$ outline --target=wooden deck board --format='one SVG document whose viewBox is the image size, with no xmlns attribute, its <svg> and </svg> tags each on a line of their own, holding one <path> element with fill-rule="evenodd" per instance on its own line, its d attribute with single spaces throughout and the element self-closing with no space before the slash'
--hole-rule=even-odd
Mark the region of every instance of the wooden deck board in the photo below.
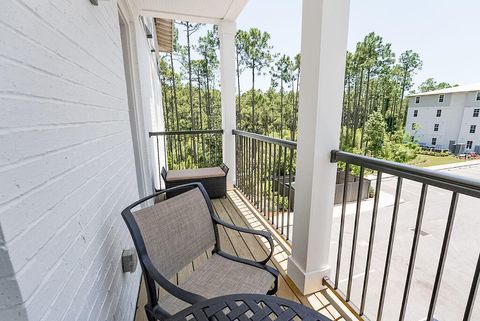
<svg viewBox="0 0 480 321">
<path fill-rule="evenodd" d="M 267 263 L 280 271 L 279 280 L 278 296 L 298 302 L 310 307 L 330 318 L 336 321 L 346 320 L 351 320 L 349 316 L 344 313 L 337 303 L 332 304 L 331 299 L 325 292 L 321 291 L 310 295 L 304 296 L 296 287 L 291 279 L 287 276 L 287 260 L 290 253 L 288 243 L 281 239 L 277 235 L 274 239 L 274 257 Z M 234 225 L 262 230 L 268 230 L 262 218 L 235 192 L 229 192 L 228 198 L 213 200 L 213 204 L 216 211 L 221 219 Z M 243 233 L 220 227 L 219 231 L 220 245 L 223 250 L 228 253 L 249 259 L 260 260 L 264 259 L 269 252 L 269 246 L 267 241 L 260 237 L 249 234 Z M 184 279 L 188 278 L 189 273 L 203 264 L 211 254 L 208 251 L 195 260 L 179 272 L 176 278 L 181 284 Z M 143 306 L 146 304 L 146 296 L 143 282 L 142 280 L 137 306 L 137 310 L 135 321 L 146 321 L 146 319 Z"/>
</svg>

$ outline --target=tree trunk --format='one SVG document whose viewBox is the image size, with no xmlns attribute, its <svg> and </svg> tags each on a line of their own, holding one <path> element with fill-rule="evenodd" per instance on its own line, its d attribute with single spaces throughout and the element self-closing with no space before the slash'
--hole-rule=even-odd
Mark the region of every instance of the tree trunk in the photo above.
<svg viewBox="0 0 480 321">
<path fill-rule="evenodd" d="M 251 119 L 252 125 L 252 130 L 254 133 L 256 128 L 255 115 L 255 62 L 253 59 L 252 64 L 252 113 L 252 121 Z"/>
<path fill-rule="evenodd" d="M 280 127 L 280 136 L 283 140 L 283 121 L 284 117 L 283 115 L 284 111 L 283 100 L 284 93 L 283 92 L 283 81 L 281 78 L 280 84 L 281 82 L 280 93 L 280 107 L 281 109 L 280 114 L 281 112 L 280 118 L 281 122 Z"/>
<path fill-rule="evenodd" d="M 189 100 L 190 104 L 191 122 L 191 130 L 195 130 L 195 121 L 193 107 L 193 101 L 192 78 L 191 56 L 190 39 L 190 24 L 187 20 L 186 26 L 187 46 L 188 69 L 189 85 Z M 193 135 L 192 134 L 191 138 L 193 150 L 193 156 L 195 161 L 197 160 L 196 145 L 195 139 Z"/>
<path fill-rule="evenodd" d="M 170 52 L 170 61 L 172 73 L 172 77 L 173 97 L 174 105 L 176 120 L 176 126 L 177 132 L 179 129 L 179 120 L 178 105 L 177 96 L 176 85 L 174 68 L 173 59 L 173 54 L 174 53 Z M 181 145 L 181 141 L 179 136 L 177 136 L 178 140 L 177 144 L 178 152 L 181 160 L 183 158 Z"/>
<path fill-rule="evenodd" d="M 350 78 L 347 83 L 347 103 L 346 118 L 346 122 L 345 120 L 346 126 L 345 143 L 348 148 L 349 134 L 349 129 L 350 125 L 349 118 L 351 118 L 351 87 Z"/>
<path fill-rule="evenodd" d="M 237 118 L 238 128 L 241 129 L 242 129 L 241 122 L 242 118 L 241 111 L 241 97 L 240 80 L 240 76 L 239 57 L 239 53 L 237 49 L 236 54 L 236 67 L 237 81 L 238 99 Z"/>
<path fill-rule="evenodd" d="M 201 85 L 200 70 L 197 74 L 198 90 L 199 111 L 200 118 L 199 119 L 200 129 L 204 130 L 203 129 L 203 122 L 202 103 L 201 89 Z M 205 161 L 205 149 L 204 136 L 202 135 L 200 135 L 201 143 L 202 147 L 202 151 L 203 161 Z"/>
<path fill-rule="evenodd" d="M 365 128 L 365 124 L 367 120 L 368 116 L 368 103 L 369 93 L 370 79 L 371 75 L 370 73 L 370 69 L 368 69 L 367 72 L 367 83 L 366 87 L 365 100 L 363 109 L 364 111 L 362 119 L 362 128 L 360 142 L 360 148 L 363 148 L 364 132 Z"/>
</svg>

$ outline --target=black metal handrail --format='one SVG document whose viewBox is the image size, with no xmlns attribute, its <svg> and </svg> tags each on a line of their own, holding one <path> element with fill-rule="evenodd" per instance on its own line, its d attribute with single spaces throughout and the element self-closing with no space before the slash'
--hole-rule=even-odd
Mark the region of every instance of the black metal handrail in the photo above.
<svg viewBox="0 0 480 321">
<path fill-rule="evenodd" d="M 436 171 L 429 169 L 409 165 L 355 154 L 342 151 L 335 150 L 331 152 L 331 159 L 333 162 L 340 161 L 360 166 L 385 173 L 434 186 L 475 197 L 480 198 L 480 181 L 466 177 L 455 175 L 445 172 Z"/>
<path fill-rule="evenodd" d="M 297 149 L 297 142 L 292 141 L 263 135 L 255 133 L 245 131 L 237 130 L 232 130 L 232 134 L 236 135 L 250 138 L 254 139 L 258 141 L 262 141 L 267 143 L 271 143 L 293 149 Z"/>
<path fill-rule="evenodd" d="M 389 277 L 398 218 L 403 179 L 408 179 L 422 184 L 419 200 L 414 231 L 400 307 L 399 321 L 405 320 L 407 307 L 421 232 L 428 189 L 429 185 L 452 192 L 442 244 L 437 266 L 426 320 L 431 321 L 433 320 L 454 223 L 459 196 L 461 194 L 480 198 L 480 181 L 443 172 L 430 170 L 336 150 L 332 150 L 331 155 L 331 162 L 345 162 L 345 179 L 339 231 L 335 274 L 333 282 L 328 278 L 324 278 L 324 284 L 334 292 L 349 308 L 357 317 L 369 320 L 365 313 L 369 279 L 376 228 L 379 203 L 379 197 L 383 173 L 390 174 L 397 179 L 387 247 L 377 311 L 375 320 L 382 320 L 384 310 L 386 293 Z M 339 288 L 340 269 L 342 265 L 342 253 L 345 229 L 346 211 L 346 198 L 348 187 L 348 177 L 352 164 L 360 167 L 360 181 L 358 187 L 358 196 L 362 193 L 365 169 L 376 171 L 376 179 L 375 194 L 368 238 L 368 242 L 360 304 L 352 303 L 352 287 L 361 214 L 361 197 L 357 197 L 356 209 L 354 219 L 351 249 L 348 267 L 348 275 L 345 295 Z M 464 312 L 463 321 L 471 320 L 475 298 L 479 286 L 480 264 L 480 255 L 479 255 Z"/>
<path fill-rule="evenodd" d="M 236 138 L 236 186 L 279 232 L 288 240 L 291 236 L 293 220 L 294 184 L 295 176 L 296 142 L 238 130 L 232 130 Z"/>
<path fill-rule="evenodd" d="M 166 136 L 185 135 L 189 135 L 210 134 L 223 134 L 223 129 L 216 129 L 212 130 L 193 130 L 173 131 L 167 131 L 153 132 L 149 132 L 149 137 L 158 136 Z"/>
<path fill-rule="evenodd" d="M 157 162 L 160 169 L 162 162 L 167 165 L 167 169 L 173 169 L 196 168 L 219 166 L 222 162 L 222 141 L 223 129 L 211 129 L 207 130 L 193 130 L 165 131 L 149 132 L 149 137 L 154 137 L 157 149 Z M 160 154 L 163 149 L 163 155 Z"/>
</svg>

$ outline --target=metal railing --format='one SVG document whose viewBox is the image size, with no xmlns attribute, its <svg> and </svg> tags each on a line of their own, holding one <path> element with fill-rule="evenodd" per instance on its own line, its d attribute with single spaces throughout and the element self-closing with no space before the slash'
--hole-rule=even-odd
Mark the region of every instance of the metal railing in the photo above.
<svg viewBox="0 0 480 321">
<path fill-rule="evenodd" d="M 479 181 L 442 172 L 419 168 L 384 160 L 334 150 L 331 154 L 331 162 L 341 162 L 345 169 L 345 183 L 353 167 L 360 172 L 360 183 L 358 187 L 358 196 L 362 193 L 364 174 L 368 170 L 376 173 L 376 184 L 369 228 L 364 229 L 364 233 L 368 232 L 368 244 L 363 272 L 363 283 L 359 302 L 352 302 L 352 287 L 357 256 L 360 219 L 365 212 L 361 212 L 361 198 L 357 199 L 353 220 L 353 232 L 347 233 L 352 235 L 350 252 L 347 257 L 348 278 L 340 282 L 340 272 L 342 265 L 342 250 L 344 250 L 345 227 L 347 202 L 343 198 L 340 216 L 336 267 L 333 281 L 324 277 L 324 284 L 334 292 L 349 308 L 358 317 L 369 321 L 365 314 L 367 294 L 369 290 L 369 279 L 371 271 L 373 250 L 375 243 L 375 234 L 381 227 L 377 225 L 380 192 L 382 185 L 382 175 L 389 174 L 396 180 L 392 214 L 389 226 L 384 229 L 388 236 L 386 255 L 382 257 L 384 261 L 379 296 L 375 298 L 375 306 L 369 309 L 377 312 L 375 320 L 380 321 L 384 315 L 386 294 L 390 270 L 392 266 L 392 255 L 394 247 L 395 235 L 398 230 L 397 226 L 402 190 L 402 183 L 407 180 L 422 184 L 416 214 L 411 248 L 408 259 L 408 265 L 405 276 L 400 276 L 404 286 L 401 290 L 401 302 L 397 302 L 396 308 L 400 305 L 398 320 L 406 320 L 406 312 L 411 290 L 416 258 L 422 232 L 422 224 L 429 186 L 441 189 L 451 194 L 446 222 L 441 243 L 441 247 L 433 281 L 428 307 L 425 307 L 427 321 L 433 320 L 443 276 L 456 213 L 459 195 L 467 195 L 480 199 L 480 185 Z M 480 271 L 480 254 L 472 276 L 472 281 L 469 289 L 464 289 L 468 296 L 462 311 L 462 320 L 466 321 L 471 320 L 476 293 L 478 288 Z M 346 289 L 345 293 L 339 290 L 339 282 L 346 283 Z M 348 184 L 344 183 L 344 195 L 347 195 Z M 472 244 L 480 241 L 472 239 Z"/>
<path fill-rule="evenodd" d="M 173 170 L 177 169 L 196 168 L 219 166 L 222 162 L 222 141 L 223 129 L 215 130 L 194 130 L 178 131 L 156 132 L 150 132 L 149 136 L 155 138 L 155 142 L 157 149 L 157 162 L 160 169 L 161 162 L 168 165 L 168 169 Z"/>
<path fill-rule="evenodd" d="M 266 136 L 238 130 L 232 130 L 235 136 L 236 152 L 236 186 L 256 208 L 287 240 L 291 239 L 293 219 L 293 212 L 296 148 L 296 142 Z"/>
</svg>

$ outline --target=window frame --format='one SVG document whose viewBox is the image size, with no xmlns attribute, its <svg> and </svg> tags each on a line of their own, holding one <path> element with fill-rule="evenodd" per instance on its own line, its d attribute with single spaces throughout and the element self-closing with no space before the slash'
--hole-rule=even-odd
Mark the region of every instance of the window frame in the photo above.
<svg viewBox="0 0 480 321">
<path fill-rule="evenodd" d="M 442 109 L 437 109 L 436 113 L 436 117 L 441 117 L 442 111 Z"/>
<path fill-rule="evenodd" d="M 476 101 L 480 101 L 480 91 L 477 91 L 476 96 Z"/>
<path fill-rule="evenodd" d="M 473 117 L 479 117 L 480 112 L 480 108 L 474 108 L 473 113 Z"/>
<path fill-rule="evenodd" d="M 439 94 L 438 98 L 438 102 L 441 103 L 443 103 L 445 101 L 444 97 L 445 99 L 445 94 Z"/>
<path fill-rule="evenodd" d="M 437 123 L 438 124 L 434 124 L 434 130 L 432 131 L 437 132 L 439 131 L 439 124 Z"/>
<path fill-rule="evenodd" d="M 470 125 L 469 133 L 474 134 L 476 131 L 476 125 Z"/>
<path fill-rule="evenodd" d="M 432 146 L 436 146 L 437 140 L 437 138 L 436 137 L 432 137 L 431 144 Z"/>
<path fill-rule="evenodd" d="M 418 109 L 415 109 L 413 112 L 413 117 L 417 117 L 418 115 Z"/>
<path fill-rule="evenodd" d="M 473 147 L 473 141 L 469 140 L 471 141 L 467 141 L 466 145 L 466 149 L 467 149 L 471 150 Z M 469 144 L 470 142 L 470 146 L 469 148 Z"/>
<path fill-rule="evenodd" d="M 415 102 L 416 104 L 420 103 L 420 96 L 416 96 L 415 98 Z"/>
</svg>

